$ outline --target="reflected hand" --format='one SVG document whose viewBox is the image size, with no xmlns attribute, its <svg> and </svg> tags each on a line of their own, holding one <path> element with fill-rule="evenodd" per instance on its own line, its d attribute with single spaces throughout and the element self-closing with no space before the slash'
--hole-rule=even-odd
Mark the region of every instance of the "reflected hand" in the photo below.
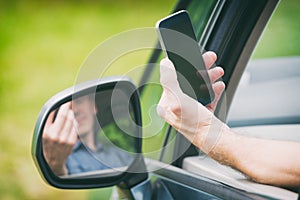
<svg viewBox="0 0 300 200">
<path fill-rule="evenodd" d="M 45 158 L 47 162 L 53 171 L 57 175 L 66 175 L 68 172 L 65 164 L 68 157 L 72 152 L 72 150 L 77 140 L 77 123 L 74 116 L 74 113 L 71 108 L 71 104 L 70 102 L 61 106 L 57 114 L 55 121 L 53 123 L 54 115 L 55 110 L 50 114 L 46 122 L 43 134 L 43 150 Z"/>
<path fill-rule="evenodd" d="M 212 52 L 208 52 L 203 55 L 205 64 L 208 70 L 208 72 L 213 88 L 215 95 L 215 99 L 212 103 L 205 107 L 197 101 L 183 93 L 178 83 L 175 69 L 172 62 L 166 58 L 161 61 L 160 74 L 161 76 L 160 81 L 163 87 L 163 92 L 157 108 L 158 115 L 197 146 L 197 147 L 201 148 L 209 131 L 211 128 L 213 123 L 222 126 L 222 122 L 217 119 L 213 114 L 214 111 L 222 93 L 224 91 L 225 85 L 222 81 L 215 82 L 224 75 L 224 70 L 220 67 L 209 69 L 216 60 L 216 54 Z"/>
<path fill-rule="evenodd" d="M 225 88 L 225 85 L 223 81 L 216 81 L 219 79 L 224 75 L 224 70 L 220 67 L 218 66 L 211 69 L 211 68 L 216 61 L 217 59 L 217 55 L 213 52 L 209 51 L 203 54 L 203 58 L 207 71 L 208 69 L 208 73 L 211 83 L 212 83 L 212 87 L 215 94 L 215 98 L 213 102 L 206 106 L 206 108 L 213 112 L 215 111 L 217 104 Z"/>
</svg>

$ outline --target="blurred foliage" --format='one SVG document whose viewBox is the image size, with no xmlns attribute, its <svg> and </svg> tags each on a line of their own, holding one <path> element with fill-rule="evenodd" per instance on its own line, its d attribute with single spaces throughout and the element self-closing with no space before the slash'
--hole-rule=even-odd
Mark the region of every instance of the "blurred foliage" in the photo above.
<svg viewBox="0 0 300 200">
<path fill-rule="evenodd" d="M 128 0 L 104 0 L 98 1 L 94 0 L 57 0 L 51 1 L 1 0 L 0 5 L 0 130 L 1 135 L 0 142 L 0 199 L 69 199 L 102 198 L 105 193 L 109 194 L 110 189 L 98 190 L 61 190 L 48 186 L 40 177 L 35 167 L 30 154 L 31 142 L 35 121 L 42 106 L 46 100 L 56 93 L 74 84 L 76 76 L 81 64 L 92 49 L 101 42 L 111 36 L 125 30 L 143 27 L 153 27 L 157 20 L 167 15 L 172 9 L 176 0 L 154 0 L 150 1 Z M 300 46 L 298 40 L 300 33 L 300 7 L 298 0 L 285 0 L 280 3 L 278 8 L 270 22 L 254 54 L 254 58 L 295 55 L 300 55 Z"/>
<path fill-rule="evenodd" d="M 86 190 L 61 190 L 48 186 L 40 177 L 35 167 L 30 154 L 32 134 L 39 111 L 47 99 L 56 93 L 74 84 L 80 66 L 90 52 L 100 43 L 113 35 L 132 28 L 153 27 L 157 20 L 167 15 L 175 4 L 174 0 L 163 1 L 158 0 L 150 1 L 126 0 L 108 1 L 70 1 L 66 0 L 60 1 L 11 1 L 0 1 L 0 128 L 1 135 L 0 142 L 0 199 L 84 199 L 105 198 L 110 190 L 106 189 L 84 191 Z"/>
<path fill-rule="evenodd" d="M 281 0 L 278 5 L 262 36 L 262 37 L 257 46 L 253 56 L 254 59 L 261 58 L 266 58 L 287 56 L 291 56 L 300 55 L 300 44 L 299 40 L 300 36 L 300 25 L 299 21 L 300 17 L 300 4 L 298 0 Z"/>
</svg>

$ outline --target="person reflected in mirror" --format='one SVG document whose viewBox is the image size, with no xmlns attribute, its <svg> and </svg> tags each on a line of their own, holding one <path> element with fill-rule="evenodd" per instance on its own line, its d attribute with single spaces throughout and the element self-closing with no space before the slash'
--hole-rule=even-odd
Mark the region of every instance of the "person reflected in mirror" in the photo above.
<svg viewBox="0 0 300 200">
<path fill-rule="evenodd" d="M 178 83 L 175 69 L 172 62 L 166 58 L 161 61 L 160 66 L 160 81 L 163 88 L 163 92 L 157 108 L 157 114 L 161 117 L 197 147 L 212 158 L 221 163 L 227 165 L 240 171 L 256 182 L 294 189 L 300 185 L 300 161 L 299 157 L 300 147 L 300 143 L 296 142 L 269 140 L 243 136 L 236 133 L 214 115 L 214 111 L 222 93 L 225 88 L 225 84 L 221 81 L 216 81 L 224 75 L 223 69 L 219 67 L 210 68 L 217 58 L 215 52 L 206 52 L 203 56 L 213 88 L 216 97 L 214 101 L 205 107 L 202 104 L 183 93 Z"/>
<path fill-rule="evenodd" d="M 132 156 L 110 144 L 104 143 L 97 138 L 97 134 L 101 129 L 96 117 L 98 110 L 92 97 L 92 95 L 86 95 L 64 104 L 56 111 L 51 112 L 46 122 L 43 134 L 43 148 L 44 156 L 48 164 L 54 173 L 59 176 L 93 171 L 118 167 L 126 166 L 132 161 Z M 55 117 L 55 112 L 57 113 Z"/>
</svg>

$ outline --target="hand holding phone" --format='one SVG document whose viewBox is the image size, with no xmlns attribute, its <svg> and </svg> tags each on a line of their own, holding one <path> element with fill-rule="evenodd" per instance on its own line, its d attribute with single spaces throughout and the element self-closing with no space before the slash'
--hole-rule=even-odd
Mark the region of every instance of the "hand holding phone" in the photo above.
<svg viewBox="0 0 300 200">
<path fill-rule="evenodd" d="M 202 56 L 199 45 L 198 45 L 191 21 L 188 14 L 186 10 L 182 10 L 171 15 L 157 22 L 156 27 L 159 37 L 162 48 L 167 56 L 173 63 L 177 72 L 177 78 L 182 91 L 193 98 L 197 99 L 201 103 L 205 105 L 211 103 L 214 99 L 214 93 L 212 87 Z"/>
</svg>

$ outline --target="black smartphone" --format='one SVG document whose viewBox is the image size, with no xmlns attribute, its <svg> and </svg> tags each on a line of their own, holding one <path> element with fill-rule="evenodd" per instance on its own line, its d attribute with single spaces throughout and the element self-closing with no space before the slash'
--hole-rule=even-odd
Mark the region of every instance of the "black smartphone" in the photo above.
<svg viewBox="0 0 300 200">
<path fill-rule="evenodd" d="M 211 103 L 214 99 L 214 94 L 210 80 L 203 60 L 202 55 L 199 44 L 198 44 L 190 18 L 187 11 L 183 10 L 171 15 L 161 20 L 156 23 L 156 28 L 158 33 L 161 46 L 166 55 L 173 63 L 177 72 L 177 77 L 180 86 L 183 92 L 195 99 L 204 105 Z"/>
</svg>

